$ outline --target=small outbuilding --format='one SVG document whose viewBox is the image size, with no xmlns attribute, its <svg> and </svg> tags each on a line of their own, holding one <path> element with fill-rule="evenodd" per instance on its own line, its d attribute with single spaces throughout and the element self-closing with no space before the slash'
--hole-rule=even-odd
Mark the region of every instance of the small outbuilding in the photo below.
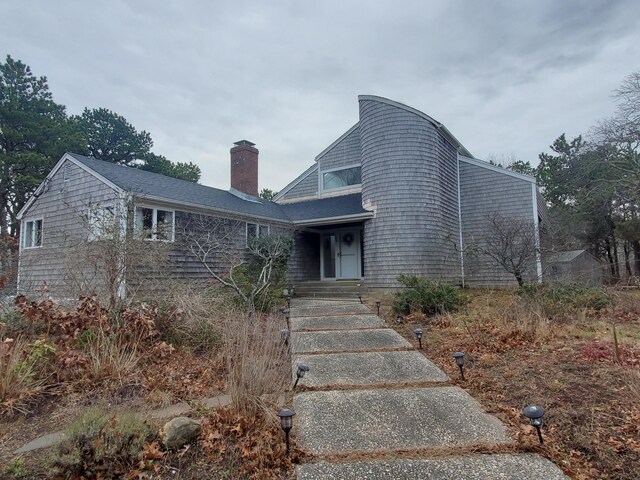
<svg viewBox="0 0 640 480">
<path fill-rule="evenodd" d="M 596 257 L 587 251 L 583 249 L 578 250 L 559 252 L 554 252 L 546 255 L 546 281 L 550 282 L 567 283 L 578 283 L 591 286 L 596 285 L 601 285 L 603 281 L 603 267 L 601 261 Z"/>
</svg>

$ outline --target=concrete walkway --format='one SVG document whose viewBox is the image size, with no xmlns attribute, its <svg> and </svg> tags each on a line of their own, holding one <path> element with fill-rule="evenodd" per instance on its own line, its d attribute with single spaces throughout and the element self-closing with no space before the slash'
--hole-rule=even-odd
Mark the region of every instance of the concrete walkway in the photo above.
<svg viewBox="0 0 640 480">
<path fill-rule="evenodd" d="M 311 369 L 299 383 L 311 389 L 294 395 L 295 433 L 302 447 L 319 458 L 317 463 L 301 465 L 297 468 L 297 477 L 303 480 L 330 479 L 393 479 L 414 480 L 426 478 L 454 479 L 566 479 L 563 473 L 552 463 L 536 454 L 456 455 L 456 451 L 510 444 L 512 440 L 499 420 L 483 411 L 482 406 L 461 388 L 447 385 L 448 377 L 394 330 L 385 327 L 384 322 L 359 303 L 324 302 L 295 299 L 291 311 L 291 341 L 293 357 L 292 373 L 295 378 L 296 363 L 306 363 Z M 403 459 L 394 457 L 411 451 L 421 453 L 422 459 Z M 436 451 L 450 451 L 452 456 L 428 458 L 429 449 Z M 328 461 L 336 456 L 346 458 L 350 455 L 357 456 L 358 462 Z"/>
</svg>

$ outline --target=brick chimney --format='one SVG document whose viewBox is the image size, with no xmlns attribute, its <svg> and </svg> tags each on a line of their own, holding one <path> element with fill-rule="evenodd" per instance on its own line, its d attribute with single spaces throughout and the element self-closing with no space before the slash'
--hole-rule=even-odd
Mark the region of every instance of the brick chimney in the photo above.
<svg viewBox="0 0 640 480">
<path fill-rule="evenodd" d="M 253 143 L 246 140 L 241 140 L 234 143 L 235 146 L 230 149 L 231 165 L 231 188 L 252 196 L 258 197 L 258 150 Z"/>
</svg>

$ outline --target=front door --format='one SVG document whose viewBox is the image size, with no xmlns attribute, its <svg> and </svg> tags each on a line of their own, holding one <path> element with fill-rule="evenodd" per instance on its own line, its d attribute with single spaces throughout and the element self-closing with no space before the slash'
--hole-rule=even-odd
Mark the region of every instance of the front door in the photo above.
<svg viewBox="0 0 640 480">
<path fill-rule="evenodd" d="M 360 229 L 356 228 L 349 228 L 323 233 L 321 259 L 322 279 L 357 279 L 361 278 L 360 238 L 361 234 Z"/>
<path fill-rule="evenodd" d="M 353 229 L 341 230 L 339 233 L 339 251 L 337 255 L 339 259 L 339 278 L 344 279 L 353 279 L 360 278 L 359 270 L 359 254 L 360 250 L 359 241 L 359 230 Z"/>
</svg>

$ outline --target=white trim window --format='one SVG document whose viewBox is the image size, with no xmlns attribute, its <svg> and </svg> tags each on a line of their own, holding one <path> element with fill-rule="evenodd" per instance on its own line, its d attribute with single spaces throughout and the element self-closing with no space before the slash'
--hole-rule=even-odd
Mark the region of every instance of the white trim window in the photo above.
<svg viewBox="0 0 640 480">
<path fill-rule="evenodd" d="M 116 222 L 116 208 L 112 205 L 102 205 L 98 206 L 90 206 L 88 213 L 88 224 L 89 232 L 88 241 L 95 241 L 115 238 L 117 225 Z"/>
<path fill-rule="evenodd" d="M 70 180 L 71 176 L 71 168 L 69 163 L 65 163 L 63 169 L 63 181 L 66 182 Z"/>
<path fill-rule="evenodd" d="M 142 238 L 147 240 L 158 241 L 173 242 L 175 233 L 175 211 L 147 206 L 137 206 L 135 210 L 135 221 L 136 233 Z"/>
<path fill-rule="evenodd" d="M 362 185 L 361 184 L 361 165 L 352 165 L 352 166 L 336 168 L 337 169 L 325 170 L 320 172 L 320 185 L 322 191 L 327 191 L 347 189 Z"/>
<path fill-rule="evenodd" d="M 41 247 L 43 238 L 42 232 L 43 220 L 42 218 L 30 220 L 24 222 L 23 235 L 23 243 L 22 245 L 25 249 Z"/>
<path fill-rule="evenodd" d="M 270 232 L 270 226 L 268 225 L 246 222 L 246 228 L 245 235 L 247 246 L 251 239 L 261 237 L 268 236 Z"/>
</svg>

